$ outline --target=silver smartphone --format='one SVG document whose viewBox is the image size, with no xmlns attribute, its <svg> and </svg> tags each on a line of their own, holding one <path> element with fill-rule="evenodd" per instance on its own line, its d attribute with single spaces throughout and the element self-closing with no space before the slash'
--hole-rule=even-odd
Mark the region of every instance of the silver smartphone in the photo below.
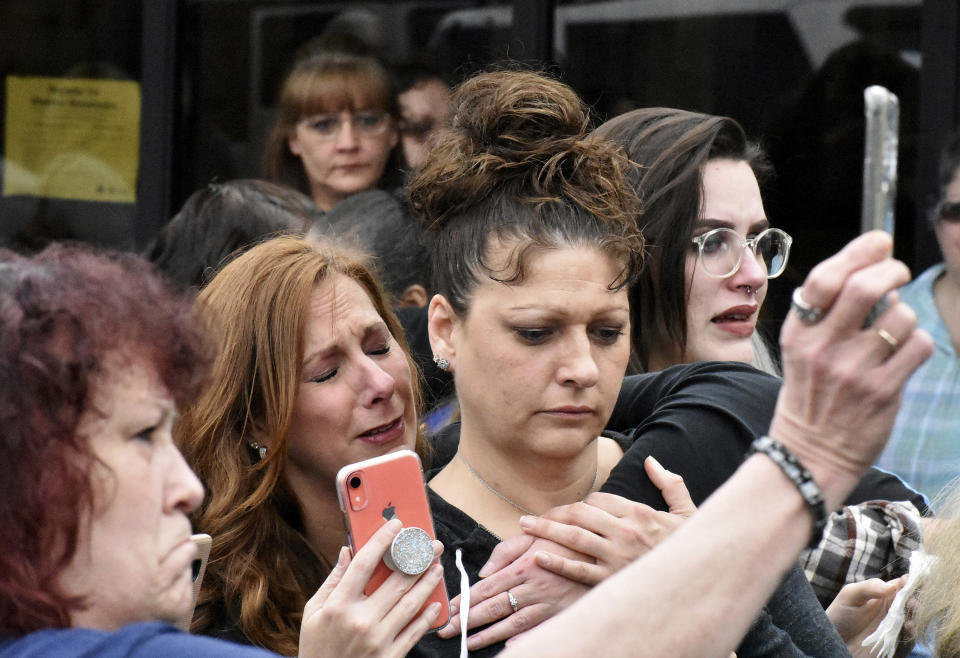
<svg viewBox="0 0 960 658">
<path fill-rule="evenodd" d="M 892 236 L 894 232 L 894 206 L 897 182 L 897 161 L 899 118 L 899 102 L 897 96 L 882 86 L 875 85 L 864 89 L 864 103 L 866 120 L 861 227 L 861 233 L 877 229 L 886 231 Z"/>
<path fill-rule="evenodd" d="M 873 230 L 884 230 L 893 236 L 895 227 L 894 205 L 896 196 L 899 117 L 899 102 L 897 96 L 882 86 L 874 85 L 864 89 L 864 105 L 866 120 L 861 227 L 861 233 Z M 868 327 L 885 311 L 889 304 L 885 296 L 875 305 L 866 318 L 863 326 Z"/>
</svg>

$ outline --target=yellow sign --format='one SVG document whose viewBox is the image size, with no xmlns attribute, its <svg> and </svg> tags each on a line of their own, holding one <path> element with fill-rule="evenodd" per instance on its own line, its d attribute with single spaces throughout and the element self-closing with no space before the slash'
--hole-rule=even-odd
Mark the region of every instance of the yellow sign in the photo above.
<svg viewBox="0 0 960 658">
<path fill-rule="evenodd" d="M 140 85 L 135 81 L 8 76 L 6 80 L 5 151 L 3 196 L 19 195 L 107 202 L 135 202 L 139 152 L 140 118 Z"/>
</svg>

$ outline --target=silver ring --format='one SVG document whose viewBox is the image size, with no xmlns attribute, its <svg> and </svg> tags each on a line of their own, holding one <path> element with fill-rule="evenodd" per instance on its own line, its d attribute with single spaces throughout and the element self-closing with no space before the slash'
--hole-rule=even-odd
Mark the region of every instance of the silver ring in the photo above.
<svg viewBox="0 0 960 658">
<path fill-rule="evenodd" d="M 506 593 L 508 597 L 508 600 L 513 612 L 516 613 L 519 608 L 519 604 L 517 598 L 508 590 Z"/>
<path fill-rule="evenodd" d="M 801 321 L 807 325 L 812 325 L 821 320 L 825 312 L 822 308 L 810 305 L 802 297 L 801 288 L 799 287 L 794 289 L 791 303 L 791 307 Z"/>
<path fill-rule="evenodd" d="M 878 335 L 885 341 L 894 352 L 899 348 L 899 340 L 894 337 L 894 336 L 884 329 L 881 328 L 876 330 Z"/>
</svg>

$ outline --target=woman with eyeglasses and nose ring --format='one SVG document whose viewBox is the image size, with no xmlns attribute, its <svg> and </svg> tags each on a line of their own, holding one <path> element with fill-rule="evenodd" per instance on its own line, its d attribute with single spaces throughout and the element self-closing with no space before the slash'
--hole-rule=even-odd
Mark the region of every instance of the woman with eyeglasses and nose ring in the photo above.
<svg viewBox="0 0 960 658">
<path fill-rule="evenodd" d="M 773 171 L 759 145 L 747 139 L 741 126 L 734 119 L 667 108 L 646 108 L 627 113 L 602 124 L 595 133 L 622 145 L 637 166 L 633 181 L 646 206 L 638 224 L 647 243 L 649 258 L 642 274 L 631 288 L 631 317 L 633 329 L 633 366 L 643 370 L 657 370 L 692 361 L 740 361 L 779 374 L 756 327 L 767 290 L 767 282 L 785 271 L 793 239 L 782 230 L 770 227 L 759 189 Z M 911 552 L 923 544 L 920 515 L 927 508 L 922 496 L 891 476 L 870 470 L 843 509 L 827 528 L 825 544 L 804 555 L 803 566 L 825 608 L 845 584 L 877 577 L 888 581 L 902 574 Z M 695 501 L 701 498 L 716 466 L 703 471 L 679 468 L 673 459 L 684 450 L 678 446 L 675 453 L 662 462 L 685 477 Z M 795 598 L 805 586 L 796 569 L 794 581 L 780 590 Z M 610 422 L 613 428 L 626 421 L 618 413 L 628 395 L 623 394 Z M 891 594 L 893 585 L 870 590 L 878 599 Z M 776 623 L 786 623 L 774 600 L 771 607 Z M 718 464 L 726 447 L 710 443 Z M 831 546 L 842 546 L 844 552 L 832 560 Z M 842 622 L 838 625 L 845 640 L 852 636 Z"/>
<path fill-rule="evenodd" d="M 933 497 L 960 472 L 960 447 L 957 443 L 957 410 L 960 406 L 960 134 L 956 134 L 945 146 L 940 165 L 940 200 L 931 214 L 930 219 L 944 260 L 928 269 L 899 291 L 900 299 L 916 312 L 918 325 L 930 333 L 935 343 L 935 355 L 911 377 L 905 388 L 902 405 L 888 445 L 878 461 L 878 466 L 895 472 L 929 497 Z"/>
<path fill-rule="evenodd" d="M 634 184 L 645 200 L 645 210 L 638 224 L 648 245 L 648 264 L 631 291 L 635 370 L 658 370 L 673 364 L 705 360 L 732 360 L 754 363 L 754 339 L 759 315 L 767 290 L 767 281 L 784 273 L 793 239 L 781 230 L 770 227 L 759 188 L 772 171 L 760 147 L 746 139 L 741 127 L 732 119 L 665 108 L 649 108 L 626 113 L 603 124 L 596 132 L 624 146 L 631 160 L 641 165 L 634 173 Z"/>
<path fill-rule="evenodd" d="M 751 343 L 750 364 L 774 374 L 780 374 L 764 340 L 756 331 L 757 318 L 766 292 L 764 281 L 780 276 L 786 267 L 793 238 L 778 228 L 767 228 L 746 239 L 734 228 L 720 226 L 692 238 L 691 242 L 696 246 L 698 259 L 696 265 L 687 268 L 695 270 L 690 278 L 690 292 L 698 292 L 697 301 L 701 301 L 716 286 L 724 287 L 730 283 L 755 299 L 748 301 L 746 307 L 734 307 L 709 317 L 709 324 L 702 321 L 708 318 L 693 316 L 692 320 L 701 320 L 701 328 L 708 332 L 714 328 L 720 329 L 720 340 L 727 334 L 734 339 L 748 337 Z M 717 180 L 729 175 L 747 175 L 746 170 L 732 161 L 710 163 L 706 169 L 711 175 L 705 175 L 711 186 L 705 189 L 714 204 L 724 188 Z M 712 351 L 712 344 L 698 346 L 695 341 L 694 348 L 699 350 L 698 358 L 733 358 L 737 355 L 708 357 L 708 351 Z M 727 281 L 734 278 L 752 279 L 760 285 Z M 709 219 L 701 223 L 707 228 L 715 221 Z M 701 275 L 714 279 L 712 283 Z M 722 303 L 722 298 L 718 295 L 715 299 Z M 702 280 L 695 281 L 699 272 Z M 716 310 L 708 306 L 707 311 Z M 705 336 L 705 342 L 711 339 Z"/>
<path fill-rule="evenodd" d="M 391 189 L 400 183 L 400 169 L 394 154 L 399 139 L 397 127 L 399 115 L 394 87 L 385 69 L 372 57 L 336 52 L 320 52 L 306 55 L 296 62 L 281 88 L 277 119 L 268 138 L 264 154 L 264 174 L 268 179 L 287 184 L 311 196 L 319 209 L 326 212 L 342 199 L 358 192 L 378 187 Z"/>
</svg>

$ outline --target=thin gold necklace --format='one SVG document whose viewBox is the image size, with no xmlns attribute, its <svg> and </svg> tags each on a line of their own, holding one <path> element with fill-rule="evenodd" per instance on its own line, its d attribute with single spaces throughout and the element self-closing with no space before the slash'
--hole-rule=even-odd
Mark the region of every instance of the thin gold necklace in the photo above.
<svg viewBox="0 0 960 658">
<path fill-rule="evenodd" d="M 517 503 L 501 493 L 476 472 L 467 461 L 458 449 L 457 455 L 469 471 L 482 485 L 499 498 L 518 510 L 528 515 L 535 516 L 539 516 L 538 514 Z M 589 494 L 594 492 L 598 484 L 599 472 L 599 464 L 597 468 L 593 482 L 590 488 L 583 498 L 586 498 Z"/>
</svg>

